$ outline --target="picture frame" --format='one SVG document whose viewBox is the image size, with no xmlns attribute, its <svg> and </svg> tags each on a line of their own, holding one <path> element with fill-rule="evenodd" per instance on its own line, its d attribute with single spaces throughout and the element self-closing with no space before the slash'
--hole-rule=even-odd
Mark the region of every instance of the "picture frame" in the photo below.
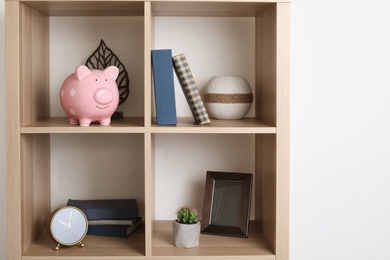
<svg viewBox="0 0 390 260">
<path fill-rule="evenodd" d="M 207 171 L 206 177 L 205 192 L 201 225 L 201 233 L 206 234 L 210 234 L 240 237 L 248 237 L 249 232 L 250 209 L 252 190 L 253 174 L 249 173 L 223 172 Z"/>
</svg>

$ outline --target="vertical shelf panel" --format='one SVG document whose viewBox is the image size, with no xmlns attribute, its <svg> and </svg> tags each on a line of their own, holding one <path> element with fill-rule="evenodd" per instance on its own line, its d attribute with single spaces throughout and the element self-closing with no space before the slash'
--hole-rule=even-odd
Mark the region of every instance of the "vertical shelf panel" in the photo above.
<svg viewBox="0 0 390 260">
<path fill-rule="evenodd" d="M 256 200 L 256 218 L 266 238 L 275 252 L 277 259 L 288 259 L 288 250 L 289 188 L 289 7 L 289 3 L 276 3 L 256 17 L 256 46 L 257 50 L 256 65 L 256 79 L 258 92 L 256 98 L 256 116 L 271 125 L 276 126 L 276 135 L 256 135 L 256 169 L 257 175 L 256 188 L 258 192 Z"/>
<path fill-rule="evenodd" d="M 50 145 L 50 136 L 47 134 L 43 135 L 21 135 L 22 159 L 21 186 L 22 214 L 22 252 L 25 252 L 46 226 L 47 219 L 51 212 L 50 205 L 50 153 L 49 149 Z"/>
<path fill-rule="evenodd" d="M 20 193 L 21 189 L 20 185 L 21 181 L 20 176 L 21 163 L 20 133 L 19 135 L 20 121 L 20 110 L 19 108 L 20 102 L 19 98 L 20 92 L 19 86 L 20 82 L 20 70 L 19 66 L 20 62 L 19 50 L 20 38 L 19 32 L 20 24 L 19 16 L 20 8 L 20 3 L 16 1 L 5 1 L 6 15 L 6 30 L 7 34 L 6 41 L 6 111 L 7 115 L 6 120 L 6 126 L 7 136 L 6 140 L 7 150 L 7 199 L 8 203 L 7 208 L 8 234 L 8 259 L 12 260 L 20 258 L 21 246 L 21 204 Z"/>
<path fill-rule="evenodd" d="M 267 124 L 272 126 L 276 126 L 276 110 L 277 106 L 276 93 L 276 73 L 277 68 L 276 59 L 276 5 L 272 5 L 268 9 L 256 16 L 256 98 L 255 96 L 256 104 L 256 117 L 259 118 Z"/>
<path fill-rule="evenodd" d="M 277 127 L 276 136 L 270 135 L 257 135 L 256 141 L 257 149 L 257 171 L 260 182 L 256 184 L 260 191 L 262 205 L 257 203 L 258 215 L 264 234 L 271 246 L 275 251 L 277 258 L 284 259 L 288 258 L 288 223 L 289 163 L 288 159 L 289 147 L 289 53 L 288 45 L 289 41 L 289 4 L 277 3 L 257 17 L 257 37 L 258 41 L 257 72 L 257 82 L 263 90 L 258 97 L 259 101 L 257 109 L 257 116 L 261 118 L 266 122 Z"/>
<path fill-rule="evenodd" d="M 289 47 L 290 39 L 290 3 L 278 3 L 277 6 L 276 16 L 277 36 L 276 40 L 277 52 L 277 120 L 276 124 L 277 128 L 276 151 L 277 168 L 276 185 L 277 189 L 276 216 L 276 247 L 275 252 L 278 259 L 288 259 L 289 253 L 289 195 L 290 191 L 289 187 L 290 147 L 290 139 L 289 135 L 290 129 L 290 101 L 289 91 L 290 63 L 290 51 Z"/>
<path fill-rule="evenodd" d="M 256 196 L 255 203 L 256 221 L 272 249 L 275 251 L 276 243 L 276 219 L 275 221 L 276 213 L 276 169 L 276 135 L 256 135 L 256 173 L 255 184 Z"/>
<path fill-rule="evenodd" d="M 154 175 L 153 164 L 153 139 L 152 134 L 146 132 L 144 136 L 145 150 L 145 215 L 144 219 L 145 227 L 145 256 L 152 256 L 152 236 L 153 232 L 154 204 L 154 180 L 153 173 Z"/>
<path fill-rule="evenodd" d="M 152 222 L 154 211 L 154 198 L 154 180 L 153 173 L 154 175 L 153 162 L 153 136 L 149 133 L 144 133 L 145 160 L 145 215 L 144 219 L 145 223 L 145 256 L 152 256 L 152 241 L 153 227 Z M 144 113 L 145 127 L 151 127 L 151 105 L 152 100 L 151 71 L 151 60 L 153 16 L 150 2 L 144 2 L 144 51 L 145 76 L 144 80 L 145 82 L 144 89 Z"/>
<path fill-rule="evenodd" d="M 24 4 L 21 4 L 20 16 L 21 24 L 21 45 L 20 43 L 21 59 L 20 67 L 21 75 L 21 83 L 20 87 L 21 91 L 21 126 L 26 125 L 49 116 L 50 113 L 49 98 L 49 20 L 47 16 Z"/>
<path fill-rule="evenodd" d="M 33 122 L 48 116 L 50 111 L 49 106 L 49 45 L 48 41 L 49 21 L 47 16 L 24 4 L 20 4 L 20 34 L 21 40 L 20 47 L 21 59 L 20 68 L 21 74 L 20 91 L 20 113 L 21 125 L 25 125 Z M 31 135 L 20 136 L 21 140 L 21 169 L 20 174 L 21 182 L 22 226 L 22 252 L 25 252 L 44 228 L 48 217 L 50 213 L 50 158 L 49 135 L 35 136 Z"/>
<path fill-rule="evenodd" d="M 144 11 L 144 52 L 144 67 L 145 65 L 144 72 L 145 73 L 144 80 L 144 107 L 145 127 L 151 127 L 151 122 L 152 108 L 150 104 L 152 103 L 152 95 L 151 76 L 152 78 L 151 71 L 151 56 L 152 44 L 153 20 L 153 16 L 151 8 L 151 2 L 145 2 Z"/>
</svg>

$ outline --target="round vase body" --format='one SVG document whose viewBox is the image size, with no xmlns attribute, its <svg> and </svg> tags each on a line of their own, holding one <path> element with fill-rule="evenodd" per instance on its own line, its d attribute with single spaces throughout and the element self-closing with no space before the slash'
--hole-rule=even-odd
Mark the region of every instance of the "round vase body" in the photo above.
<svg viewBox="0 0 390 260">
<path fill-rule="evenodd" d="M 214 76 L 209 81 L 204 93 L 204 101 L 208 114 L 215 119 L 242 119 L 249 111 L 253 101 L 253 96 L 250 85 L 244 77 L 240 76 Z"/>
<path fill-rule="evenodd" d="M 185 248 L 190 248 L 194 247 L 199 246 L 200 230 L 201 226 L 199 220 L 197 223 L 193 224 L 184 224 L 173 221 L 172 228 L 173 226 L 173 237 L 174 243 L 176 247 Z"/>
</svg>

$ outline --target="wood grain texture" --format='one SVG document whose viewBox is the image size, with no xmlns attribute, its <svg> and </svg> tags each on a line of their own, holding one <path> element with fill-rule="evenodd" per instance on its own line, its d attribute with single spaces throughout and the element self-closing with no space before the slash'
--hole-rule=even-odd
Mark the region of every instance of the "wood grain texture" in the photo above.
<svg viewBox="0 0 390 260">
<path fill-rule="evenodd" d="M 276 126 L 276 105 L 277 107 L 276 93 L 277 89 L 276 84 L 276 75 L 277 71 L 276 56 L 276 5 L 273 5 L 256 17 L 256 94 L 255 98 L 256 106 L 256 116 L 269 125 Z"/>
<path fill-rule="evenodd" d="M 56 244 L 49 237 L 46 229 L 42 231 L 38 237 L 25 253 L 23 257 L 24 260 L 29 259 L 87 259 L 112 259 L 124 259 L 125 256 L 134 257 L 137 259 L 145 259 L 144 226 L 132 233 L 130 237 L 124 238 L 113 237 L 95 236 L 87 235 L 83 241 L 85 245 L 84 249 L 77 246 L 65 247 L 61 247 L 59 251 L 54 251 L 53 249 Z"/>
<path fill-rule="evenodd" d="M 63 117 L 54 117 L 52 118 L 45 118 L 22 127 L 20 128 L 21 133 L 26 134 L 51 133 L 105 133 L 109 134 L 120 133 L 217 133 L 270 133 L 276 133 L 276 127 L 269 126 L 259 119 L 253 118 L 247 118 L 240 120 L 213 120 L 209 125 L 201 126 L 195 124 L 192 117 L 179 117 L 177 125 L 170 126 L 160 126 L 153 124 L 149 127 L 144 126 L 144 117 L 126 117 L 122 119 L 112 120 L 110 126 L 101 126 L 98 124 L 92 124 L 87 127 L 81 127 L 77 125 L 70 125 L 67 118 Z"/>
<path fill-rule="evenodd" d="M 152 256 L 152 241 L 153 231 L 152 218 L 154 218 L 153 214 L 154 204 L 153 205 L 154 199 L 154 178 L 153 173 L 154 175 L 153 164 L 153 156 L 154 152 L 153 147 L 153 142 L 151 134 L 149 133 L 144 135 L 145 141 L 145 156 L 144 154 L 145 160 L 145 244 L 146 248 L 145 252 L 146 256 Z"/>
<path fill-rule="evenodd" d="M 267 123 L 276 126 L 276 135 L 256 135 L 256 173 L 258 178 L 256 184 L 257 193 L 256 202 L 256 218 L 260 223 L 265 236 L 275 252 L 276 259 L 288 260 L 289 211 L 289 87 L 289 4 L 279 2 L 268 9 L 256 18 L 257 41 L 256 46 L 257 50 L 256 63 L 257 79 L 256 91 L 260 89 L 256 97 L 256 115 Z"/>
<path fill-rule="evenodd" d="M 6 130 L 7 136 L 6 141 L 7 163 L 6 161 L 7 181 L 7 198 L 8 244 L 8 259 L 12 260 L 16 259 L 20 259 L 20 255 L 22 250 L 21 245 L 21 206 L 21 178 L 20 174 L 21 170 L 21 161 L 20 138 L 19 130 L 20 128 L 20 102 L 19 98 L 20 92 L 19 86 L 20 73 L 19 66 L 20 59 L 19 48 L 20 36 L 19 34 L 20 22 L 19 18 L 20 6 L 19 2 L 11 2 L 5 1 L 6 12 L 5 17 L 6 33 L 7 37 L 5 38 L 6 42 Z"/>
<path fill-rule="evenodd" d="M 276 186 L 277 190 L 276 217 L 276 250 L 277 260 L 287 260 L 289 257 L 289 204 L 290 182 L 289 183 L 290 153 L 290 97 L 289 93 L 290 71 L 290 51 L 289 47 L 290 37 L 290 4 L 281 3 L 277 5 L 276 23 L 277 25 L 277 111 L 277 134 L 276 145 L 277 173 Z"/>
<path fill-rule="evenodd" d="M 250 222 L 249 237 L 247 238 L 232 237 L 201 234 L 199 247 L 188 249 L 174 247 L 172 235 L 172 221 L 154 221 L 155 228 L 153 238 L 153 256 L 161 256 L 170 257 L 182 257 L 184 256 L 196 259 L 196 257 L 207 257 L 207 259 L 233 259 L 238 257 L 241 259 L 275 259 L 275 257 L 267 242 L 264 238 L 254 222 Z"/>
<path fill-rule="evenodd" d="M 152 96 L 152 85 L 151 80 L 152 76 L 151 67 L 151 54 L 152 46 L 153 38 L 152 40 L 153 24 L 153 16 L 150 2 L 145 2 L 144 11 L 144 70 L 144 108 L 145 126 L 149 128 L 151 124 L 152 110 L 152 105 L 151 107 L 153 97 Z"/>
<path fill-rule="evenodd" d="M 49 21 L 48 17 L 26 5 L 22 4 L 21 7 L 21 61 L 20 66 L 21 74 L 21 82 L 20 86 L 21 92 L 21 125 L 26 125 L 49 116 L 50 115 L 49 94 Z"/>
<path fill-rule="evenodd" d="M 49 116 L 49 66 L 48 17 L 24 4 L 20 5 L 21 55 L 20 72 L 21 70 L 20 93 L 20 117 L 21 125 L 28 124 Z M 45 226 L 47 218 L 50 213 L 50 164 L 49 135 L 34 136 L 30 135 L 28 136 L 20 136 L 21 148 L 21 168 L 19 174 L 21 177 L 22 227 L 22 252 L 25 252 Z"/>
<path fill-rule="evenodd" d="M 21 140 L 22 154 L 21 188 L 22 210 L 22 252 L 26 251 L 46 225 L 47 218 L 50 214 L 50 166 L 49 135 L 23 135 Z"/>
</svg>

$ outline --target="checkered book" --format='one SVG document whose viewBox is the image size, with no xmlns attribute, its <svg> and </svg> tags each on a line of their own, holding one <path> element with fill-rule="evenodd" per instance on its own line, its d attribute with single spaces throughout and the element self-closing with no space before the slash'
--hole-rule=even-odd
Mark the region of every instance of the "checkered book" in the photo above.
<svg viewBox="0 0 390 260">
<path fill-rule="evenodd" d="M 184 54 L 180 54 L 172 57 L 175 71 L 178 78 L 184 94 L 188 103 L 196 123 L 200 125 L 207 124 L 211 122 L 198 90 L 198 89 L 192 74 L 185 56 Z"/>
</svg>

